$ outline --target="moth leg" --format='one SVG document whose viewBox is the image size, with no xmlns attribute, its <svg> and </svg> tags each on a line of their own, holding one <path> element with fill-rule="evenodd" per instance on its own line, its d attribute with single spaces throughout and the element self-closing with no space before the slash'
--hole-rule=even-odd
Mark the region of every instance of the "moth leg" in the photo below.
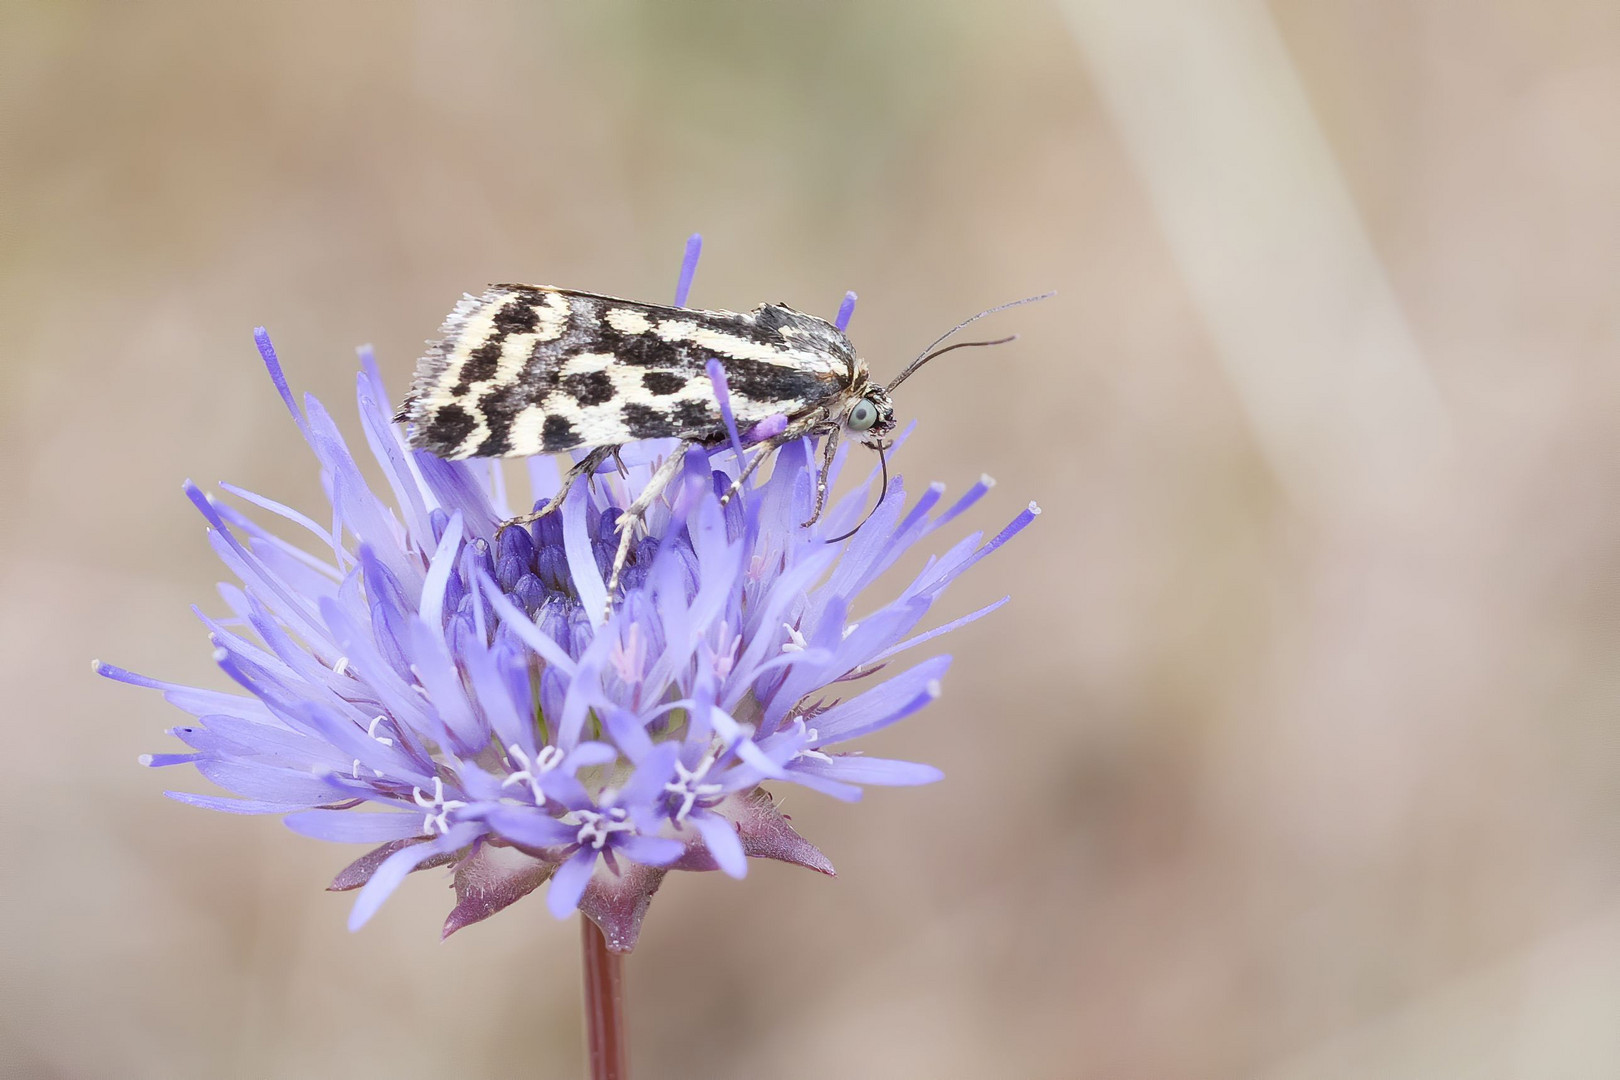
<svg viewBox="0 0 1620 1080">
<path fill-rule="evenodd" d="M 818 414 L 795 423 L 777 435 L 761 443 L 758 450 L 719 501 L 723 508 L 739 493 L 744 483 L 772 452 L 781 446 L 812 433 L 826 424 L 825 418 Z"/>
<path fill-rule="evenodd" d="M 660 465 L 637 498 L 623 510 L 618 520 L 619 542 L 607 587 L 609 611 L 632 544 L 649 508 L 667 487 L 681 467 L 688 449 L 695 444 L 689 440 L 683 440 Z"/>
<path fill-rule="evenodd" d="M 840 437 L 841 429 L 835 425 L 828 429 L 823 447 L 821 465 L 817 477 L 814 508 L 811 517 L 800 526 L 807 528 L 819 521 L 824 509 L 828 484 L 828 478 Z"/>
<path fill-rule="evenodd" d="M 766 441 L 748 462 L 742 471 L 721 498 L 720 503 L 722 507 L 728 505 L 730 501 L 741 489 L 744 483 L 763 462 L 766 457 L 781 444 L 774 439 Z"/>
<path fill-rule="evenodd" d="M 556 510 L 562 503 L 580 476 L 592 474 L 604 460 L 616 453 L 617 446 L 595 447 L 568 471 L 555 495 L 543 507 L 504 522 L 497 528 L 497 535 L 510 527 L 524 525 L 540 519 Z"/>
</svg>

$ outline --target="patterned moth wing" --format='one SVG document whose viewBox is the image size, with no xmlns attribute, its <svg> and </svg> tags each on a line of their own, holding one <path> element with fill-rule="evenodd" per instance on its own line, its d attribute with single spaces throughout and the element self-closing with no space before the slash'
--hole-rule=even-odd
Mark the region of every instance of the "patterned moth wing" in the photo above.
<svg viewBox="0 0 1620 1080">
<path fill-rule="evenodd" d="M 415 382 L 398 418 L 411 422 L 411 444 L 443 458 L 519 456 L 616 445 L 635 439 L 677 437 L 712 443 L 722 436 L 723 426 L 706 365 L 711 356 L 724 366 L 736 421 L 744 427 L 779 413 L 793 418 L 845 395 L 865 377 L 848 338 L 826 321 L 780 305 L 765 304 L 749 313 L 697 310 L 645 304 L 588 293 L 529 285 L 494 285 L 480 296 L 466 295 L 442 326 L 441 337 L 419 364 Z"/>
</svg>

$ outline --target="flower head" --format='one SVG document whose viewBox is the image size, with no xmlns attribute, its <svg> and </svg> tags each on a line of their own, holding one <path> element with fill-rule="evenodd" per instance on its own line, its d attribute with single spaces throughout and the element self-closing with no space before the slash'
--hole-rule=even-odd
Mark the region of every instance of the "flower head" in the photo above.
<svg viewBox="0 0 1620 1080">
<path fill-rule="evenodd" d="M 168 792 L 175 800 L 230 812 L 280 814 L 295 831 L 320 839 L 380 845 L 339 873 L 332 889 L 361 888 L 349 922 L 357 929 L 412 870 L 451 864 L 458 896 L 444 933 L 489 916 L 549 880 L 548 906 L 558 917 L 583 909 L 620 951 L 632 947 L 651 896 L 667 871 L 719 869 L 742 878 L 748 856 L 780 859 L 832 874 L 831 864 L 778 814 L 763 782 L 798 784 L 853 802 L 864 785 L 917 785 L 941 777 L 932 766 L 863 756 L 845 744 L 911 714 L 935 698 L 950 658 L 938 656 L 895 673 L 904 652 L 1001 605 L 919 632 L 932 604 L 954 579 L 1033 520 L 1034 504 L 988 542 L 971 533 L 937 556 L 893 598 L 872 599 L 871 584 L 906 551 L 951 523 L 989 489 L 987 478 L 942 511 L 942 485 L 930 486 L 907 507 L 898 475 L 877 512 L 846 541 L 827 543 L 858 523 L 876 478 L 870 476 L 812 528 L 803 528 L 815 478 L 807 442 L 784 446 L 771 471 L 722 504 L 742 461 L 742 446 L 688 453 L 637 543 L 610 613 L 605 580 L 617 541 L 617 519 L 672 443 L 644 443 L 625 448 L 626 466 L 575 486 L 558 512 L 525 528 L 498 528 L 514 515 L 499 465 L 445 461 L 405 447 L 371 355 L 363 351 L 357 392 L 364 436 L 392 497 L 374 491 L 331 417 L 313 396 L 299 410 L 264 331 L 256 336 L 271 377 L 320 465 L 331 525 L 227 484 L 223 490 L 301 532 L 299 545 L 188 482 L 186 492 L 208 523 L 210 544 L 238 581 L 221 587 L 231 618 L 203 617 L 219 666 L 246 694 L 172 685 L 99 663 L 101 675 L 158 690 L 196 720 L 171 730 L 190 751 L 144 757 L 154 767 L 189 763 L 232 798 Z M 560 481 L 553 461 L 536 458 L 528 467 L 535 501 L 550 498 Z"/>
</svg>

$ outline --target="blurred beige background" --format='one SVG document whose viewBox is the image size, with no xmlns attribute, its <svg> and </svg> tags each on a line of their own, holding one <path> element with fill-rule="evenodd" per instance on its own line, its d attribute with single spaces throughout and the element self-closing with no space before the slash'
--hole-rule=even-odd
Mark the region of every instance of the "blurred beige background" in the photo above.
<svg viewBox="0 0 1620 1080">
<path fill-rule="evenodd" d="M 847 806 L 794 790 L 787 809 L 840 868 L 836 881 L 761 863 L 744 882 L 687 874 L 664 887 L 629 967 L 634 1057 L 642 1077 L 1505 1078 L 1620 1077 L 1620 364 L 1620 8 L 1607 0 L 1532 0 L 695 2 L 92 5 L 0 4 L 0 451 L 4 451 L 0 661 L 6 708 L 0 1073 L 24 1078 L 569 1077 L 581 1074 L 575 926 L 553 922 L 537 897 L 440 945 L 450 894 L 433 871 L 415 876 L 361 934 L 343 929 L 350 900 L 321 890 L 355 850 L 163 800 L 163 786 L 208 789 L 195 775 L 138 768 L 181 715 L 155 696 L 91 677 L 92 656 L 168 678 L 221 685 L 190 603 L 218 611 L 219 568 L 178 485 L 229 480 L 311 510 L 318 480 L 255 356 L 250 328 L 268 325 L 293 379 L 351 422 L 353 346 L 370 340 L 396 389 L 455 297 L 490 280 L 534 280 L 655 300 L 669 295 L 686 234 L 707 237 L 693 302 L 736 309 L 775 299 L 830 315 L 846 287 L 862 294 L 851 333 L 881 378 L 964 314 L 1051 287 L 1059 299 L 997 318 L 1017 346 L 948 358 L 904 389 L 900 411 L 925 421 L 900 461 L 911 482 L 1001 480 L 973 524 L 994 529 L 1034 497 L 1046 511 L 1034 528 L 947 598 L 940 620 L 1010 591 L 1014 603 L 951 640 L 957 661 L 939 704 L 870 745 L 941 765 L 948 781 Z"/>
</svg>

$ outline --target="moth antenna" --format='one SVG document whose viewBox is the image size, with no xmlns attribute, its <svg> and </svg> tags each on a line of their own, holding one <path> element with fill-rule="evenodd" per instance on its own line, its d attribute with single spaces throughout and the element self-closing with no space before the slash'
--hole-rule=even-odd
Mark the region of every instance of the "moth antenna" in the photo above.
<svg viewBox="0 0 1620 1080">
<path fill-rule="evenodd" d="M 1055 290 L 1046 293 L 1009 302 L 987 309 L 961 322 L 934 341 L 894 379 L 887 384 L 886 389 L 891 391 L 932 358 L 959 347 L 1001 344 L 1014 340 L 1016 336 L 990 341 L 963 343 L 935 351 L 936 347 L 970 324 L 988 315 L 1014 307 L 1046 299 L 1055 295 Z"/>
<path fill-rule="evenodd" d="M 898 377 L 889 383 L 885 389 L 891 392 L 903 380 L 930 360 L 955 349 L 970 347 L 991 346 L 1009 343 L 1016 340 L 1019 336 L 1014 334 L 998 339 L 955 343 L 938 349 L 922 356 L 909 365 Z"/>
<path fill-rule="evenodd" d="M 828 539 L 826 543 L 836 543 L 851 537 L 863 527 L 881 505 L 886 497 L 888 484 L 888 476 L 886 458 L 883 445 L 879 443 L 875 448 L 879 454 L 882 476 L 879 499 L 856 527 L 839 536 Z"/>
</svg>

